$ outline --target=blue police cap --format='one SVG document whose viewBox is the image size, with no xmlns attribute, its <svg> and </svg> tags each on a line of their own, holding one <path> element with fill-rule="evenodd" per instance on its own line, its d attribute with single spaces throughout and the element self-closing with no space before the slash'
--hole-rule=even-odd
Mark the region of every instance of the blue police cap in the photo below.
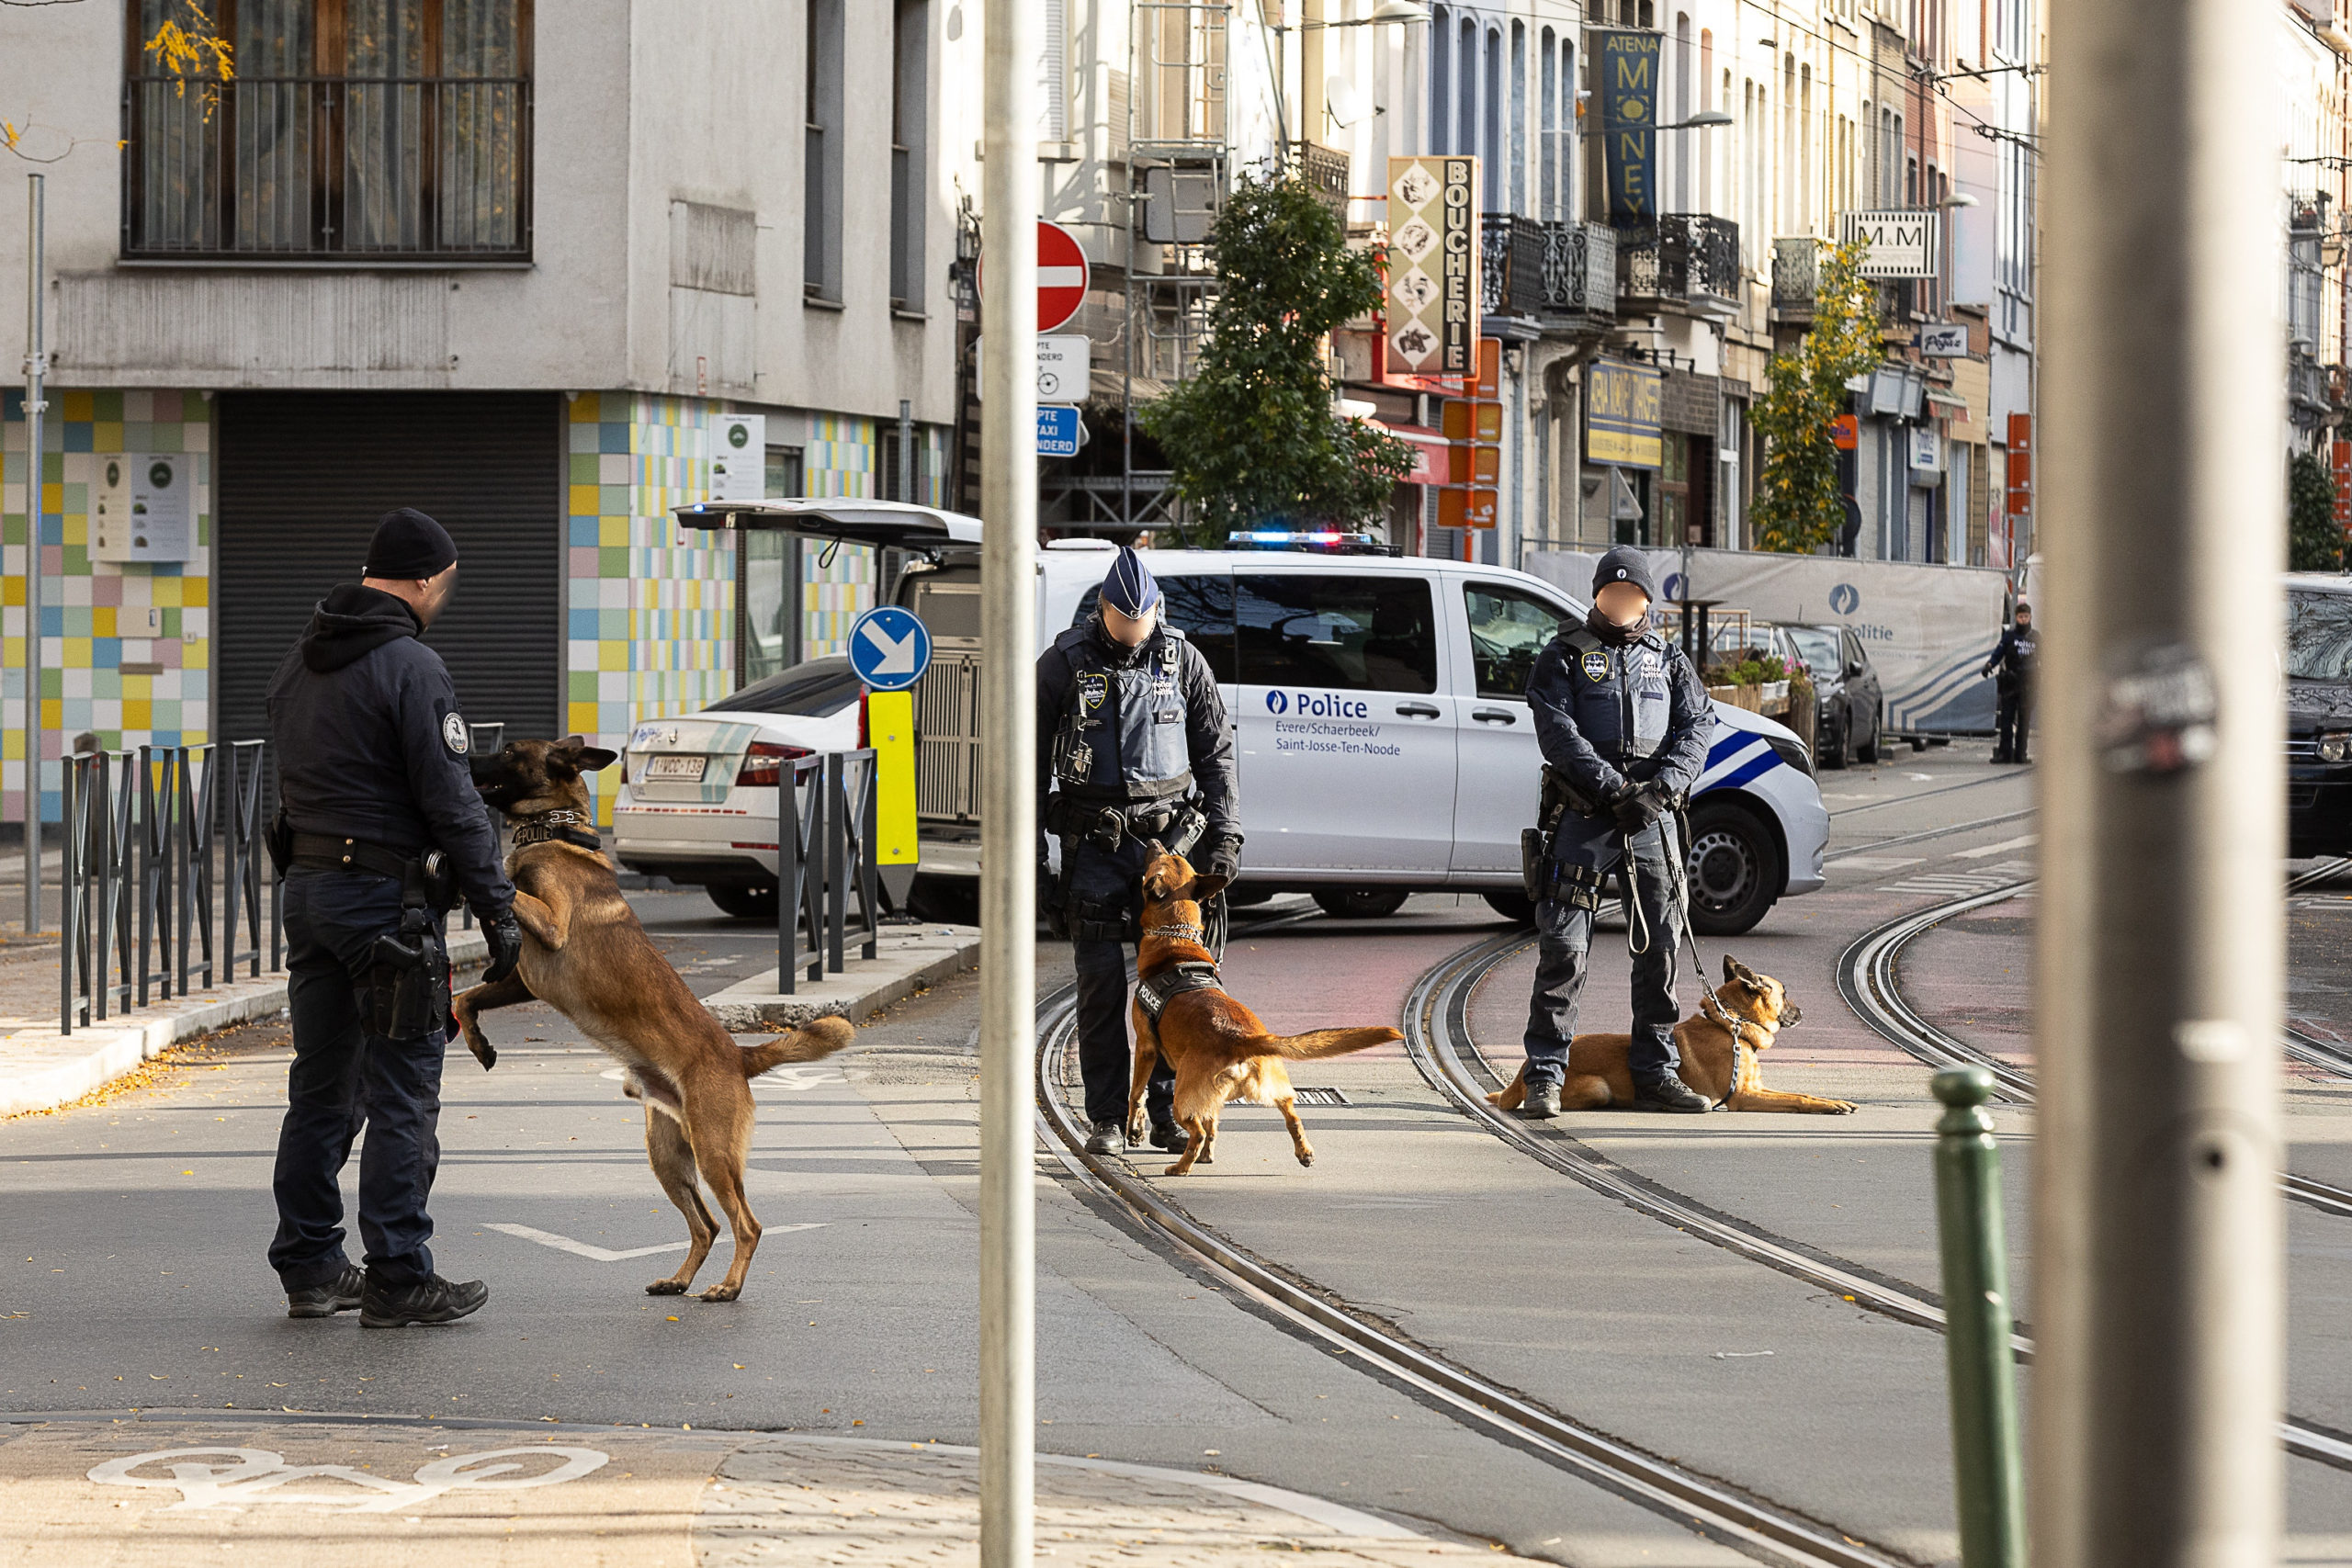
<svg viewBox="0 0 2352 1568">
<path fill-rule="evenodd" d="M 1160 591 L 1155 578 L 1131 547 L 1122 547 L 1101 590 L 1102 602 L 1132 618 L 1141 618 L 1160 602 Z"/>
</svg>

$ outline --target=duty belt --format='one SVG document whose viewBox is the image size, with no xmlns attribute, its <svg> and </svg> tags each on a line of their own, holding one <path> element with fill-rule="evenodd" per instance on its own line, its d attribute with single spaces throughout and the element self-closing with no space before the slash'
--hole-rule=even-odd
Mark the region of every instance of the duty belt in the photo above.
<svg viewBox="0 0 2352 1568">
<path fill-rule="evenodd" d="M 419 853 L 402 852 L 352 838 L 297 831 L 292 837 L 292 864 L 315 868 L 368 872 L 398 878 L 406 875 L 410 863 L 420 857 Z"/>
<path fill-rule="evenodd" d="M 1138 982 L 1136 991 L 1136 999 L 1148 1019 L 1156 1025 L 1169 1001 L 1176 995 L 1191 990 L 1223 990 L 1216 963 L 1201 961 L 1182 961 Z"/>
</svg>

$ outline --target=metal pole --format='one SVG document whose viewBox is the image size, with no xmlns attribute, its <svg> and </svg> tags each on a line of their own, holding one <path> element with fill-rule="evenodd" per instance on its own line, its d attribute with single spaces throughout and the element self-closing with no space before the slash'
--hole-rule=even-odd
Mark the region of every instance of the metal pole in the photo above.
<svg viewBox="0 0 2352 1568">
<path fill-rule="evenodd" d="M 917 468 L 913 445 L 914 430 L 910 400 L 902 399 L 899 402 L 899 472 L 898 476 L 899 498 L 903 502 L 913 503 L 917 502 L 914 481 Z"/>
<path fill-rule="evenodd" d="M 1951 1410 L 1962 1563 L 1968 1568 L 2024 1568 L 2024 1513 L 2012 1338 L 2013 1313 L 2007 1280 L 2001 1164 L 1994 1122 L 1984 1106 L 1996 1090 L 1994 1076 L 1984 1067 L 1970 1066 L 1936 1074 L 1931 1088 L 1946 1107 L 1934 1156 Z"/>
<path fill-rule="evenodd" d="M 2037 772 L 2044 838 L 2035 1028 L 2042 1089 L 2036 1140 L 2037 1373 L 2032 1415 L 2033 1556 L 2040 1568 L 2165 1568 L 2275 1562 L 2282 1515 L 2283 1286 L 2278 1089 L 2283 978 L 2280 587 L 2285 334 L 2271 281 L 2284 275 L 2276 147 L 2264 51 L 2245 48 L 2243 0 L 2074 0 L 2052 7 L 2043 473 L 2045 759 Z"/>
<path fill-rule="evenodd" d="M 981 1280 L 981 1562 L 984 1568 L 1026 1568 L 1034 1554 L 1035 1332 L 1034 1058 L 1035 903 L 1035 704 L 1036 466 L 1035 461 L 1037 175 L 1035 67 L 1042 35 L 1039 0 L 987 0 L 983 248 L 986 257 L 982 383 L 983 647 L 981 706 L 988 744 L 982 749 Z"/>
<path fill-rule="evenodd" d="M 45 270 L 45 176 L 37 173 L 28 175 L 28 260 L 27 313 L 26 403 L 28 464 L 26 513 L 24 738 L 25 931 L 28 936 L 42 929 L 40 898 L 41 615 L 41 553 L 46 351 L 42 281 Z"/>
</svg>

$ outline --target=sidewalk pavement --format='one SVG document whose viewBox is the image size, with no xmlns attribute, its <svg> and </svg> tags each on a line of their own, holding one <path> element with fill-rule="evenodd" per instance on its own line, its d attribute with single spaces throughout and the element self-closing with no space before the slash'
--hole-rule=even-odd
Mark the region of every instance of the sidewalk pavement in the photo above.
<svg viewBox="0 0 2352 1568">
<path fill-rule="evenodd" d="M 969 1448 L 829 1436 L 548 1426 L 504 1427 L 157 1410 L 119 1416 L 21 1417 L 0 1432 L 1 1568 L 84 1561 L 162 1568 L 233 1558 L 243 1568 L 301 1568 L 327 1558 L 350 1568 L 466 1558 L 487 1568 L 775 1568 L 977 1563 L 978 1451 Z M 1310 1552 L 1332 1566 L 1530 1562 L 1486 1544 L 1449 1541 L 1335 1502 L 1215 1473 L 1041 1453 L 1035 1476 L 1037 1555 L 1087 1567 L 1264 1563 L 1267 1551 Z"/>
<path fill-rule="evenodd" d="M 287 981 L 283 972 L 207 988 L 62 1033 L 57 1024 L 59 942 L 37 938 L 0 943 L 0 1117 L 40 1111 L 72 1103 L 137 1068 L 172 1045 L 236 1024 L 278 1013 L 287 1006 Z M 978 963 L 979 933 L 976 928 L 927 924 L 884 929 L 875 961 L 851 956 L 844 971 L 786 996 L 777 991 L 774 968 L 705 1000 L 731 1032 L 793 1027 L 827 1013 L 857 1020 Z M 487 953 L 480 931 L 451 931 L 450 953 L 461 971 L 480 966 Z"/>
</svg>

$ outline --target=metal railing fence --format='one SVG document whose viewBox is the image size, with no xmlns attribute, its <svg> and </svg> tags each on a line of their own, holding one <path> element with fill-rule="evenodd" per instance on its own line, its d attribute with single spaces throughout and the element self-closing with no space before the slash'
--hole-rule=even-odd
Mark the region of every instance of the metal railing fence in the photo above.
<svg viewBox="0 0 2352 1568">
<path fill-rule="evenodd" d="M 79 753 L 63 759 L 60 1028 L 62 1034 L 123 1011 L 176 997 L 230 980 L 241 962 L 257 977 L 262 972 L 262 881 L 259 835 L 266 742 L 254 740 Z M 268 914 L 270 971 L 282 968 L 282 929 L 274 897 Z"/>
<path fill-rule="evenodd" d="M 794 759 L 778 769 L 778 990 L 794 995 L 800 982 L 820 983 L 827 972 L 842 973 L 853 941 L 866 960 L 877 957 L 880 914 L 878 876 L 872 852 L 876 840 L 876 751 L 868 749 Z M 855 887 L 858 913 L 854 924 L 848 916 L 849 895 Z"/>
</svg>

